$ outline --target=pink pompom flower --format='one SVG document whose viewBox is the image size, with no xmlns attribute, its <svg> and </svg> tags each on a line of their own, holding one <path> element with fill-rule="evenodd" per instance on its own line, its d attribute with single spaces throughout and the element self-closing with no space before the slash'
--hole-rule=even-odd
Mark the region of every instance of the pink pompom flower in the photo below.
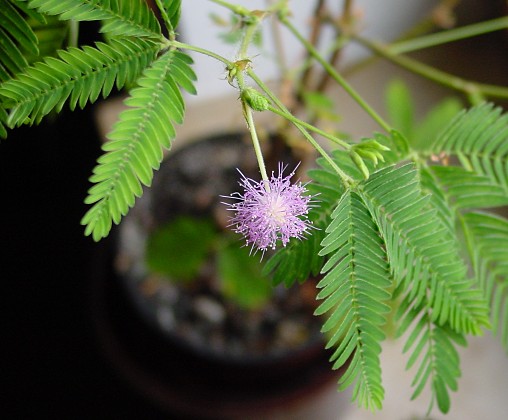
<svg viewBox="0 0 508 420">
<path fill-rule="evenodd" d="M 227 197 L 236 200 L 233 204 L 226 203 L 235 214 L 231 219 L 230 225 L 234 231 L 243 235 L 246 240 L 246 245 L 251 245 L 252 249 L 260 250 L 264 253 L 268 249 L 275 249 L 279 240 L 284 247 L 293 238 L 303 239 L 308 231 L 313 228 L 312 222 L 308 219 L 308 212 L 313 200 L 313 196 L 307 194 L 306 184 L 299 182 L 292 184 L 290 180 L 295 173 L 296 168 L 287 176 L 282 176 L 286 166 L 279 164 L 278 176 L 275 176 L 273 172 L 269 181 L 255 181 L 247 177 L 239 171 L 242 177 L 239 183 L 243 188 L 243 194 L 236 192 Z"/>
</svg>

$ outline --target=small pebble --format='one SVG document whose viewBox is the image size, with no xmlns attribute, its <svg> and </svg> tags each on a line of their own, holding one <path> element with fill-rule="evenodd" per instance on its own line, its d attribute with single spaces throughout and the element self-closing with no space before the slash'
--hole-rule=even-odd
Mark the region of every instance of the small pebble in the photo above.
<svg viewBox="0 0 508 420">
<path fill-rule="evenodd" d="M 209 321 L 213 324 L 219 324 L 223 322 L 226 315 L 224 307 L 218 302 L 207 297 L 203 296 L 199 296 L 193 301 L 195 311 L 197 314 Z"/>
</svg>

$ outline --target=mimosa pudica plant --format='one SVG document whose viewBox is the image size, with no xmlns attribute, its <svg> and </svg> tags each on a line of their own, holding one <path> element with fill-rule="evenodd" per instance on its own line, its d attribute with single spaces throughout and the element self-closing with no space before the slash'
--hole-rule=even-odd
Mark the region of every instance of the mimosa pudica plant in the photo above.
<svg viewBox="0 0 508 420">
<path fill-rule="evenodd" d="M 177 141 L 175 127 L 184 121 L 185 99 L 182 90 L 194 95 L 196 78 L 189 53 L 204 54 L 225 67 L 224 90 L 236 89 L 260 168 L 261 181 L 242 179 L 246 192 L 237 196 L 232 223 L 252 247 L 262 250 L 283 244 L 274 255 L 266 259 L 265 272 L 271 275 L 275 284 L 291 285 L 320 275 L 318 298 L 321 302 L 315 314 L 322 317 L 333 369 L 344 368 L 339 388 L 353 387 L 353 398 L 362 408 L 381 409 L 385 391 L 382 385 L 380 355 L 388 321 L 393 319 L 396 339 L 403 336 L 408 368 L 415 368 L 413 399 L 428 387 L 440 411 L 449 412 L 451 391 L 457 391 L 461 368 L 457 347 L 466 345 L 468 337 L 492 328 L 508 352 L 508 219 L 497 210 L 508 204 L 508 117 L 499 106 L 487 101 L 508 98 L 508 88 L 461 79 L 409 57 L 408 52 L 507 28 L 508 17 L 501 18 L 453 29 L 438 29 L 430 34 L 416 34 L 388 45 L 362 36 L 354 14 L 354 0 L 345 0 L 340 17 L 330 15 L 323 0 L 316 0 L 315 22 L 332 27 L 336 35 L 329 56 L 317 50 L 315 39 L 307 39 L 292 20 L 291 7 L 297 7 L 297 1 L 268 1 L 265 10 L 253 10 L 222 0 L 209 0 L 224 7 L 236 23 L 235 34 L 227 39 L 238 44 L 237 57 L 229 58 L 180 40 L 178 33 L 181 9 L 192 6 L 192 1 L 158 0 L 150 4 L 142 0 L 0 0 L 0 135 L 5 138 L 10 130 L 25 124 L 33 125 L 68 106 L 73 111 L 121 89 L 128 91 L 125 106 L 111 132 L 89 181 L 93 184 L 85 201 L 91 206 L 81 221 L 87 234 L 97 241 L 107 236 L 149 185 L 163 158 L 163 151 Z M 307 54 L 294 82 L 295 97 L 309 105 L 312 98 L 326 105 L 326 86 L 334 83 L 348 93 L 379 126 L 380 131 L 354 142 L 344 139 L 331 130 L 320 128 L 318 113 L 291 109 L 255 72 L 255 60 L 247 51 L 268 19 L 289 31 Z M 337 70 L 336 62 L 344 46 L 356 42 L 365 46 L 374 54 L 419 75 L 462 93 L 472 106 L 459 110 L 448 102 L 440 103 L 423 125 L 416 125 L 410 112 L 411 104 L 402 85 L 393 85 L 388 96 L 390 122 L 369 105 Z M 293 183 L 281 173 L 271 179 L 266 170 L 254 119 L 257 112 L 271 112 L 295 130 L 300 140 L 308 143 L 319 156 L 307 174 L 309 183 Z M 77 29 L 82 21 L 99 21 L 103 40 L 91 45 L 77 45 Z M 308 83 L 310 72 L 319 70 L 319 82 L 315 88 Z M 441 1 L 438 6 L 452 12 L 451 2 Z"/>
</svg>

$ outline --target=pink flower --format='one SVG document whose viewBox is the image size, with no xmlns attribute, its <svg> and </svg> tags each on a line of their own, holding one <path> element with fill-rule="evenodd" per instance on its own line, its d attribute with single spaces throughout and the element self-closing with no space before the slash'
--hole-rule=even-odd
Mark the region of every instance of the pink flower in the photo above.
<svg viewBox="0 0 508 420">
<path fill-rule="evenodd" d="M 234 204 L 227 204 L 236 214 L 231 220 L 230 226 L 234 226 L 234 231 L 243 235 L 246 240 L 246 244 L 265 252 L 268 248 L 275 249 L 278 239 L 284 247 L 292 237 L 302 239 L 309 230 L 313 228 L 312 224 L 307 215 L 313 197 L 305 194 L 307 190 L 305 185 L 300 182 L 291 185 L 290 180 L 296 171 L 291 172 L 288 176 L 283 177 L 283 173 L 286 167 L 279 164 L 279 176 L 272 175 L 269 181 L 262 180 L 258 182 L 246 177 L 239 171 L 242 176 L 240 183 L 244 190 L 243 194 L 235 193 L 228 197 L 237 200 Z"/>
</svg>

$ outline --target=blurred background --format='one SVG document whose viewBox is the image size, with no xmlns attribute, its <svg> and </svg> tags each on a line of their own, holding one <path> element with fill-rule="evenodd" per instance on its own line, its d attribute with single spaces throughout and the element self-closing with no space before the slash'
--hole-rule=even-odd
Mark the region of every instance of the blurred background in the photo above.
<svg viewBox="0 0 508 420">
<path fill-rule="evenodd" d="M 0 237 L 2 242 L 0 273 L 1 280 L 2 338 L 1 376 L 6 389 L 0 407 L 6 418 L 35 418 L 53 416 L 59 418 L 179 418 L 160 407 L 150 396 L 156 389 L 142 390 L 121 372 L 111 355 L 115 354 L 98 328 L 96 291 L 98 254 L 106 259 L 108 242 L 96 244 L 84 236 L 79 221 L 87 209 L 83 202 L 89 185 L 87 180 L 98 157 L 102 138 L 121 107 L 118 97 L 100 102 L 76 113 L 65 112 L 57 118 L 49 119 L 36 128 L 23 127 L 12 132 L 0 143 L 1 201 Z M 424 418 L 426 406 L 425 396 L 417 403 L 408 404 L 407 381 L 400 363 L 400 348 L 387 342 L 383 356 L 387 400 L 384 411 L 374 416 L 350 406 L 348 393 L 337 394 L 333 382 L 306 400 L 292 402 L 282 410 L 274 410 L 266 419 L 397 419 Z M 463 356 L 463 377 L 459 384 L 460 392 L 452 397 L 452 411 L 446 419 L 500 418 L 508 413 L 508 361 L 497 341 L 487 337 L 471 341 Z M 498 32 L 489 35 L 418 53 L 417 57 L 439 68 L 464 77 L 506 86 L 508 82 L 508 33 Z M 223 95 L 224 75 L 221 66 L 206 58 L 196 58 L 199 96 L 191 100 L 185 124 L 179 129 L 178 142 L 196 139 L 200 134 L 235 129 L 243 125 L 234 90 Z M 422 114 L 437 99 L 451 93 L 380 61 L 356 73 L 350 80 L 375 108 L 382 109 L 385 85 L 394 75 L 405 79 L 418 99 L 417 110 Z M 408 27 L 439 2 L 431 0 L 357 1 L 370 33 L 387 40 Z M 185 0 L 182 27 L 184 41 L 214 50 L 219 43 L 207 16 L 219 9 L 205 0 L 192 0 L 194 8 L 187 8 Z M 459 25 L 499 16 L 507 2 L 494 0 L 463 0 L 457 10 Z M 341 129 L 356 136 L 373 132 L 376 128 L 347 97 L 337 91 L 344 121 Z M 297 19 L 303 19 L 312 2 L 293 0 Z M 256 70 L 267 79 L 275 76 L 272 64 L 255 62 Z M 363 51 L 352 49 L 345 58 L 351 62 L 362 57 Z M 264 1 L 244 1 L 250 8 L 263 8 Z M 140 332 L 144 325 L 133 322 L 132 329 Z M 191 19 L 198 19 L 200 24 L 189 28 Z M 234 56 L 233 47 L 223 52 L 227 56 Z M 298 49 L 289 48 L 297 59 Z"/>
</svg>

